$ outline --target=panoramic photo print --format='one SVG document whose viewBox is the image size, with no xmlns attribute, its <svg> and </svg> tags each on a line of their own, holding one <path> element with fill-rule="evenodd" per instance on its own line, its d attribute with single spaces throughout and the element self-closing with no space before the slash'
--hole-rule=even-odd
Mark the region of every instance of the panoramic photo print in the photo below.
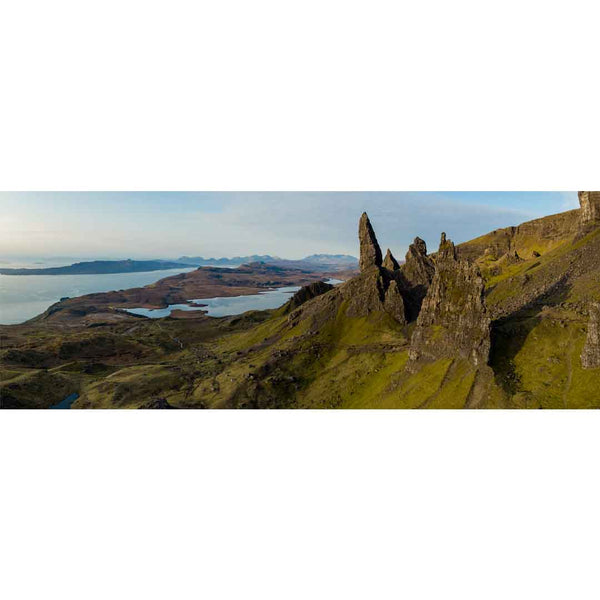
<svg viewBox="0 0 600 600">
<path fill-rule="evenodd" d="M 600 192 L 26 192 L 0 194 L 0 407 L 4 409 L 592 409 L 600 406 Z"/>
</svg>

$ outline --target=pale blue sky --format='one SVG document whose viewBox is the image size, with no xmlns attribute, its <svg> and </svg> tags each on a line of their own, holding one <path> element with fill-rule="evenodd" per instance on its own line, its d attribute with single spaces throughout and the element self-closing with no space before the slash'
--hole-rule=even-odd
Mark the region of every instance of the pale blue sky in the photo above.
<svg viewBox="0 0 600 600">
<path fill-rule="evenodd" d="M 57 256 L 121 258 L 174 258 L 184 254 L 214 257 L 254 254 L 271 254 L 289 258 L 297 258 L 314 253 L 345 253 L 357 255 L 357 222 L 363 210 L 368 211 L 384 251 L 388 246 L 401 258 L 415 235 L 422 236 L 434 250 L 442 230 L 458 243 L 497 228 L 517 224 L 530 219 L 578 207 L 577 192 L 217 192 L 186 193 L 172 192 L 38 192 L 16 193 L 0 192 L 0 257 L 31 256 L 49 257 Z"/>
</svg>

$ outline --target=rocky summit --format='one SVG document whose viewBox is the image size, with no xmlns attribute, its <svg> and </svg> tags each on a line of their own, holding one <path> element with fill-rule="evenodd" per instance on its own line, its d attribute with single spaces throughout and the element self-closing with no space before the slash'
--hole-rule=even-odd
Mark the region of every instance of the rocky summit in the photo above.
<svg viewBox="0 0 600 600">
<path fill-rule="evenodd" d="M 71 408 L 344 408 L 545 409 L 600 408 L 600 230 L 600 192 L 580 192 L 580 208 L 490 232 L 458 245 L 443 233 L 438 249 L 430 254 L 423 239 L 416 237 L 399 265 L 391 248 L 383 259 L 374 228 L 366 213 L 359 220 L 360 271 L 349 272 L 341 285 L 332 286 L 300 270 L 280 272 L 273 266 L 249 266 L 231 270 L 205 270 L 168 279 L 153 287 L 63 301 L 33 321 L 23 325 L 0 327 L 3 372 L 0 394 L 3 408 L 30 407 L 47 408 L 77 394 Z M 181 302 L 190 297 L 199 298 L 214 278 L 228 292 L 252 293 L 285 284 L 303 286 L 282 308 L 266 311 L 253 311 L 233 317 L 209 318 L 200 311 L 152 321 L 122 312 L 128 298 L 151 306 L 157 302 Z"/>
</svg>

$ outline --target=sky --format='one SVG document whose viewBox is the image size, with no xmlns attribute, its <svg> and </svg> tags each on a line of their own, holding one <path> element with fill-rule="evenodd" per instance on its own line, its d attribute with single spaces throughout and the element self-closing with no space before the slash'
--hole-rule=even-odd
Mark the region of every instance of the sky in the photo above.
<svg viewBox="0 0 600 600">
<path fill-rule="evenodd" d="M 317 253 L 358 254 L 357 227 L 362 211 L 368 212 L 383 250 L 389 247 L 401 259 L 416 235 L 425 239 L 430 250 L 436 250 L 442 230 L 457 244 L 493 230 L 578 207 L 577 192 L 65 192 L 1 192 L 0 197 L 0 261 L 21 257 L 135 258 L 176 258 L 181 256 L 228 257 L 255 254 L 267 254 L 294 259 Z"/>
</svg>

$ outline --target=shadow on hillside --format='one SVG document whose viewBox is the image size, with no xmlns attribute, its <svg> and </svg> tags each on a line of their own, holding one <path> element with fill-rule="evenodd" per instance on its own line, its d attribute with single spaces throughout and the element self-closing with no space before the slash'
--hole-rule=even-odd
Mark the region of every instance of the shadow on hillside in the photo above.
<svg viewBox="0 0 600 600">
<path fill-rule="evenodd" d="M 492 322 L 490 359 L 489 364 L 494 372 L 496 383 L 504 389 L 509 395 L 515 395 L 520 389 L 520 380 L 515 367 L 514 359 L 522 349 L 529 335 L 542 320 L 541 314 L 545 306 L 556 306 L 566 301 L 571 287 L 568 283 L 565 275 L 548 290 L 541 294 L 524 307 L 504 317 Z"/>
</svg>

